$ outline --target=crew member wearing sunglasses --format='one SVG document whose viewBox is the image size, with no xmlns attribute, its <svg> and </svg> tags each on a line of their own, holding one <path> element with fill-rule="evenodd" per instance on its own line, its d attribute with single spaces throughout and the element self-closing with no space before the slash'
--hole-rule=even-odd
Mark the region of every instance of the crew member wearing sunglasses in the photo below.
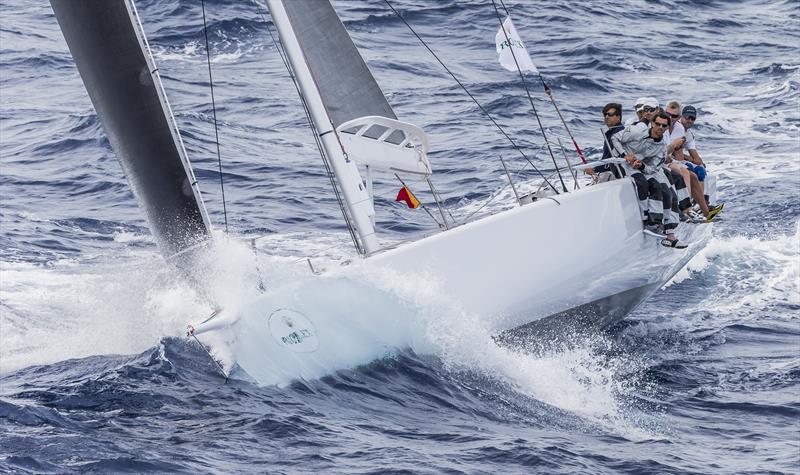
<svg viewBox="0 0 800 475">
<path fill-rule="evenodd" d="M 690 129 L 694 126 L 697 115 L 697 111 L 694 106 L 688 105 L 683 108 L 679 120 L 674 123 L 672 137 L 685 136 L 685 142 L 682 147 L 675 148 L 672 156 L 681 164 L 691 171 L 692 178 L 691 187 L 691 195 L 697 203 L 707 222 L 712 221 L 722 210 L 724 203 L 712 205 L 708 202 L 708 195 L 705 194 L 707 173 L 705 164 L 697 151 L 694 134 Z M 688 154 L 684 154 L 685 149 Z"/>
<path fill-rule="evenodd" d="M 641 120 L 643 112 L 641 111 L 643 104 L 649 99 L 645 97 L 640 97 L 642 98 L 637 99 L 633 107 L 634 115 L 625 121 L 624 125 L 627 127 Z"/>
<path fill-rule="evenodd" d="M 694 214 L 690 198 L 693 188 L 698 182 L 697 178 L 682 163 L 673 160 L 674 152 L 684 146 L 686 140 L 685 135 L 676 125 L 681 115 L 681 106 L 678 101 L 672 100 L 666 103 L 665 111 L 670 117 L 670 127 L 664 135 L 667 149 L 666 164 L 668 176 L 674 187 L 679 210 L 682 215 L 681 219 L 694 222 L 706 219 Z"/>
<path fill-rule="evenodd" d="M 622 106 L 618 103 L 607 103 L 603 109 L 603 116 L 606 129 L 604 132 L 605 137 L 604 142 L 602 159 L 607 159 L 612 157 L 612 153 L 610 149 L 611 137 L 625 128 L 621 123 L 621 116 Z M 585 173 L 593 175 L 596 173 L 611 172 L 615 178 L 619 179 L 625 175 L 623 170 L 617 164 L 605 164 L 595 167 L 585 169 Z M 606 176 L 610 178 L 611 174 Z"/>
<path fill-rule="evenodd" d="M 674 202 L 669 180 L 663 170 L 663 165 L 665 160 L 666 144 L 662 137 L 670 125 L 670 116 L 665 112 L 661 112 L 653 116 L 649 127 L 637 126 L 626 128 L 612 137 L 612 145 L 615 150 L 624 151 L 626 172 L 635 180 L 644 225 L 647 230 L 659 234 L 667 234 L 660 243 L 668 248 L 684 249 L 688 245 L 679 241 L 673 232 L 679 223 L 676 201 Z"/>
<path fill-rule="evenodd" d="M 637 118 L 625 123 L 626 127 L 644 123 L 647 128 L 651 120 L 661 110 L 657 100 L 651 97 L 647 97 L 645 98 L 640 98 L 637 102 L 638 106 L 636 109 Z"/>
</svg>

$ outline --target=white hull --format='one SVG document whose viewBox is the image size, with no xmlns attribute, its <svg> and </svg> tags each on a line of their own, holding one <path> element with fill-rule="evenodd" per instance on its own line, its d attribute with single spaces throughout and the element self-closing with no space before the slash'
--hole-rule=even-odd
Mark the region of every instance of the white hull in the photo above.
<svg viewBox="0 0 800 475">
<path fill-rule="evenodd" d="M 423 272 L 442 277 L 442 289 L 462 304 L 466 310 L 484 315 L 496 314 L 501 317 L 495 320 L 497 330 L 511 329 L 535 320 L 636 288 L 662 285 L 678 272 L 705 244 L 711 233 L 711 225 L 680 225 L 678 237 L 692 243 L 688 249 L 681 251 L 660 246 L 659 239 L 643 233 L 633 181 L 616 180 L 582 189 L 578 192 L 559 195 L 464 225 L 458 228 L 386 252 L 370 259 L 373 263 L 404 272 Z"/>
<path fill-rule="evenodd" d="M 493 335 L 545 318 L 570 319 L 570 309 L 580 309 L 582 320 L 602 326 L 623 318 L 648 296 L 666 283 L 704 246 L 711 233 L 711 224 L 680 225 L 677 235 L 691 244 L 685 251 L 662 247 L 658 238 L 643 234 L 633 182 L 626 179 L 600 184 L 502 212 L 368 258 L 353 270 L 369 273 L 379 269 L 407 280 L 433 281 L 438 291 L 468 314 L 482 319 Z M 347 271 L 337 278 L 325 276 L 271 291 L 240 309 L 236 315 L 223 315 L 197 328 L 197 334 L 223 327 L 236 364 L 259 383 L 272 384 L 297 378 L 319 377 L 334 369 L 365 363 L 398 346 L 405 346 L 419 334 L 413 305 L 377 288 L 347 279 Z"/>
</svg>

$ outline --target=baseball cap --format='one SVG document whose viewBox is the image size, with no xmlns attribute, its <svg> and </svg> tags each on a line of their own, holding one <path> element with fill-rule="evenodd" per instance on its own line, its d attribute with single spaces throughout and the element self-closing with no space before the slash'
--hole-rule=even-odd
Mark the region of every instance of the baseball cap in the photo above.
<svg viewBox="0 0 800 475">
<path fill-rule="evenodd" d="M 659 106 L 658 100 L 652 97 L 646 97 L 648 98 L 643 98 L 644 100 L 642 103 L 642 107 L 648 106 L 654 108 L 658 108 Z"/>
<path fill-rule="evenodd" d="M 682 115 L 689 117 L 693 117 L 696 118 L 697 116 L 697 112 L 695 107 L 690 105 L 688 105 L 684 107 L 682 111 Z"/>
<path fill-rule="evenodd" d="M 634 105 L 634 110 L 638 112 L 640 110 L 647 98 L 645 97 L 639 97 L 641 98 L 637 99 Z"/>
</svg>

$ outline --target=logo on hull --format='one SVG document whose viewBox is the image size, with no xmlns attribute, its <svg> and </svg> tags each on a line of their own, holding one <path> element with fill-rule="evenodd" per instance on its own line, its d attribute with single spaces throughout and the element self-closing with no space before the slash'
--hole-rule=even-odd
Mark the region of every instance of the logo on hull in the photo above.
<svg viewBox="0 0 800 475">
<path fill-rule="evenodd" d="M 319 341 L 316 334 L 316 330 L 311 321 L 304 315 L 297 311 L 283 308 L 275 311 L 270 314 L 268 321 L 269 330 L 276 341 L 285 347 L 299 353 L 308 353 L 316 351 L 319 346 Z"/>
</svg>

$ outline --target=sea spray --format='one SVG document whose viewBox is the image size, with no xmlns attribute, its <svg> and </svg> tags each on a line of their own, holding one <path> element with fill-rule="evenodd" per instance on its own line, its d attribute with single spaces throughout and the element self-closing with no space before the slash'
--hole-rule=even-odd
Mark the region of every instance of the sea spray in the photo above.
<svg viewBox="0 0 800 475">
<path fill-rule="evenodd" d="M 413 326 L 419 333 L 408 344 L 416 353 L 431 353 L 442 359 L 446 367 L 456 375 L 476 372 L 499 384 L 509 385 L 520 396 L 537 400 L 582 417 L 591 423 L 611 427 L 620 434 L 639 440 L 659 437 L 660 424 L 652 418 L 640 418 L 641 412 L 633 408 L 633 398 L 650 396 L 649 384 L 638 377 L 645 365 L 639 359 L 615 351 L 615 344 L 601 333 L 577 331 L 559 341 L 531 341 L 528 347 L 510 347 L 499 343 L 495 336 L 499 334 L 491 319 L 470 314 L 440 291 L 440 283 L 431 275 L 408 276 L 374 268 L 368 275 L 370 282 L 412 303 L 417 310 L 414 316 L 418 321 Z"/>
<path fill-rule="evenodd" d="M 130 261 L 121 264 L 118 258 L 115 263 L 106 262 L 90 264 L 62 261 L 46 266 L 1 262 L 4 307 L 2 313 L 3 344 L 0 353 L 3 372 L 35 364 L 44 364 L 71 358 L 102 354 L 134 353 L 156 345 L 163 336 L 180 335 L 182 323 L 198 310 L 194 303 L 192 290 L 174 279 L 174 275 L 163 267 L 163 263 L 146 257 L 142 266 Z"/>
</svg>

